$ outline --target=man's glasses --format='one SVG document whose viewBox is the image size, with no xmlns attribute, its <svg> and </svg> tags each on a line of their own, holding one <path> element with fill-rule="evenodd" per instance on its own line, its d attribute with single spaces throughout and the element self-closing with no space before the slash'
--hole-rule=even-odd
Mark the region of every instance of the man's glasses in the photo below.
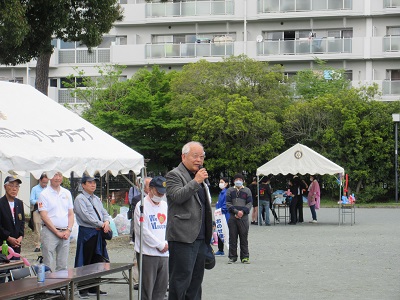
<svg viewBox="0 0 400 300">
<path fill-rule="evenodd" d="M 197 159 L 204 160 L 205 159 L 205 155 L 194 154 L 190 154 L 190 155 L 193 159 Z"/>
<path fill-rule="evenodd" d="M 12 189 L 19 189 L 20 187 L 20 185 L 13 185 L 7 184 L 7 186 L 8 186 Z"/>
</svg>

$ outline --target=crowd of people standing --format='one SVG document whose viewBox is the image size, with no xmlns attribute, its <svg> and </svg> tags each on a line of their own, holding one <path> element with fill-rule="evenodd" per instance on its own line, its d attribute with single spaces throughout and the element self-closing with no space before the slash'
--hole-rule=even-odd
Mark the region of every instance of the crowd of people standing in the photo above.
<svg viewBox="0 0 400 300">
<path fill-rule="evenodd" d="M 168 299 L 202 299 L 202 285 L 205 267 L 212 268 L 215 264 L 210 264 L 210 243 L 213 231 L 212 201 L 208 181 L 208 172 L 203 166 L 205 155 L 203 146 L 198 142 L 191 141 L 183 146 L 180 165 L 168 172 L 165 177 L 160 176 L 144 178 L 143 196 L 138 188 L 132 187 L 129 198 L 131 217 L 131 235 L 130 244 L 134 245 L 133 258 L 141 265 L 142 299 L 164 299 L 168 290 Z M 70 237 L 75 218 L 79 227 L 74 268 L 99 262 L 109 262 L 106 239 L 112 231 L 110 226 L 111 218 L 99 198 L 95 194 L 98 179 L 84 172 L 81 180 L 82 192 L 73 200 L 70 192 L 61 186 L 63 175 L 57 171 L 51 179 L 45 173 L 40 177 L 38 185 L 33 188 L 30 201 L 35 233 L 34 252 L 42 252 L 43 262 L 55 271 L 67 269 Z M 219 181 L 220 194 L 215 209 L 220 209 L 227 223 L 229 242 L 228 264 L 236 263 L 238 259 L 242 264 L 250 264 L 250 258 L 248 240 L 249 224 L 270 226 L 270 209 L 275 222 L 279 222 L 273 204 L 273 190 L 270 177 L 262 177 L 258 183 L 256 176 L 247 188 L 243 174 L 237 172 L 230 181 L 228 177 L 221 177 Z M 22 201 L 17 198 L 18 190 L 22 181 L 15 176 L 8 176 L 4 182 L 6 194 L 0 200 L 0 239 L 5 241 L 16 253 L 20 253 L 24 232 L 25 218 Z M 287 196 L 292 198 L 290 205 L 290 225 L 304 222 L 303 211 L 303 194 L 307 196 L 313 223 L 317 222 L 316 210 L 320 207 L 320 189 L 316 176 L 311 174 L 309 185 L 297 176 L 293 176 L 289 181 Z M 96 294 L 96 289 L 79 290 L 80 298 L 86 299 L 92 294 Z M 225 256 L 224 248 L 227 242 L 219 238 L 217 256 Z M 100 290 L 101 295 L 108 294 Z"/>
</svg>

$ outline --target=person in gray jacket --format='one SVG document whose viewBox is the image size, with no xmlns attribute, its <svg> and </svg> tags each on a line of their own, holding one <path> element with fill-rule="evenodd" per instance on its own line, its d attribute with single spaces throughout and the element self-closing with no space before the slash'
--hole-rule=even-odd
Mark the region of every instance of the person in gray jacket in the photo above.
<svg viewBox="0 0 400 300">
<path fill-rule="evenodd" d="M 190 142 L 182 147 L 182 162 L 174 169 L 166 175 L 167 192 L 168 214 L 166 234 L 170 254 L 169 259 L 169 299 L 179 300 L 182 299 L 189 299 L 193 300 L 200 299 L 202 294 L 201 285 L 204 277 L 206 245 L 210 243 L 212 232 L 212 225 L 211 200 L 207 184 L 204 183 L 208 177 L 206 169 L 202 166 L 204 161 L 205 155 L 203 147 L 199 142 Z"/>
<path fill-rule="evenodd" d="M 234 183 L 234 186 L 229 188 L 226 193 L 226 203 L 230 216 L 228 223 L 229 233 L 229 259 L 228 263 L 231 264 L 236 262 L 238 257 L 237 252 L 237 242 L 239 236 L 240 242 L 240 258 L 242 263 L 249 264 L 248 236 L 249 226 L 249 221 L 248 216 L 253 202 L 251 190 L 248 188 L 243 186 L 244 178 L 242 174 L 236 174 L 233 179 Z"/>
</svg>

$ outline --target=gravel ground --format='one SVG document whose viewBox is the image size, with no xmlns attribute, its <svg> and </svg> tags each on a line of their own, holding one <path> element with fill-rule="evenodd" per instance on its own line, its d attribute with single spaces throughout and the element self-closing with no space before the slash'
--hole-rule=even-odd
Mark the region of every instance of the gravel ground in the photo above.
<svg viewBox="0 0 400 300">
<path fill-rule="evenodd" d="M 238 263 L 227 265 L 228 257 L 217 257 L 217 263 L 214 269 L 206 272 L 203 284 L 203 299 L 215 299 L 219 300 L 230 299 L 345 299 L 400 299 L 400 261 L 399 257 L 400 241 L 399 235 L 400 223 L 400 209 L 356 209 L 356 225 L 350 226 L 349 216 L 344 224 L 338 227 L 338 210 L 334 208 L 324 208 L 318 211 L 318 224 L 308 224 L 311 214 L 305 206 L 304 213 L 306 223 L 286 227 L 283 223 L 275 226 L 250 226 L 249 239 L 250 260 L 252 264 L 246 265 Z M 133 257 L 133 247 L 128 244 L 129 239 L 126 235 L 112 240 L 108 246 L 110 257 L 113 262 L 130 262 Z M 126 286 L 118 285 L 114 287 L 105 286 L 101 287 L 110 294 L 103 299 L 128 299 Z M 29 232 L 23 244 L 23 255 L 32 260 L 36 255 L 28 245 L 33 245 Z M 72 268 L 75 255 L 75 244 L 72 244 L 68 263 Z M 135 300 L 138 295 L 135 290 Z"/>
</svg>

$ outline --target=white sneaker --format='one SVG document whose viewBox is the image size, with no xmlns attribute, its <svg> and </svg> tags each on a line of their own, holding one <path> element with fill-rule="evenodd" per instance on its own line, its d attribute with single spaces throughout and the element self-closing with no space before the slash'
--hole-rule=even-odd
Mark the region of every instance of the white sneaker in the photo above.
<svg viewBox="0 0 400 300">
<path fill-rule="evenodd" d="M 311 220 L 313 221 L 309 221 L 309 223 L 317 223 L 317 220 Z"/>
<path fill-rule="evenodd" d="M 132 240 L 131 242 L 130 240 L 129 245 L 134 245 L 135 244 Z"/>
</svg>

